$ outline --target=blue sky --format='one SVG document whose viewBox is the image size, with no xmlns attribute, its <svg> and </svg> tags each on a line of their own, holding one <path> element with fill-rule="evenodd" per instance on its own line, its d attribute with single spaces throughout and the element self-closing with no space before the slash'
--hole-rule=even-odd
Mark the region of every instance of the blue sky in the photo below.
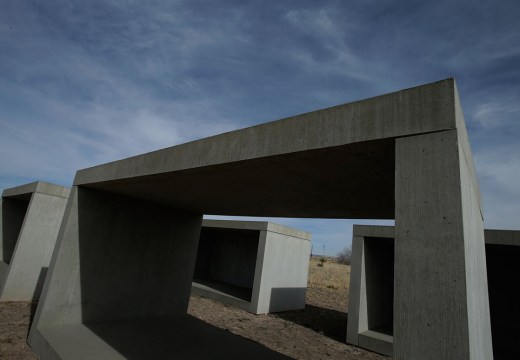
<svg viewBox="0 0 520 360">
<path fill-rule="evenodd" d="M 374 0 L 344 1 L 134 1 L 128 0 L 92 1 L 60 0 L 38 1 L 2 0 L 0 8 L 0 190 L 35 180 L 43 180 L 64 185 L 71 185 L 76 170 L 227 131 L 451 77 L 457 80 L 484 201 L 485 226 L 489 228 L 520 229 L 520 2 L 516 0 L 470 1 L 396 1 Z M 314 252 L 333 254 L 351 242 L 351 221 L 279 219 L 275 221 L 313 232 Z"/>
</svg>

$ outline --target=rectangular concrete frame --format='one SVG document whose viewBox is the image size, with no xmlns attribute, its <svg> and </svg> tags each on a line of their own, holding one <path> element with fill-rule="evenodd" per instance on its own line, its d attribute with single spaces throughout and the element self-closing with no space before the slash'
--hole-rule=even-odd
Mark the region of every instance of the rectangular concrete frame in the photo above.
<svg viewBox="0 0 520 360">
<path fill-rule="evenodd" d="M 43 182 L 36 182 L 4 190 L 0 202 L 0 301 L 29 301 L 38 300 L 58 234 L 59 227 L 61 223 L 70 189 L 65 187 Z"/>
<path fill-rule="evenodd" d="M 377 226 L 353 225 L 352 264 L 349 295 L 349 317 L 347 333 L 347 343 L 390 356 L 393 354 L 393 343 L 392 328 L 378 329 L 377 325 L 382 318 L 388 321 L 393 315 L 392 303 L 394 299 L 393 291 L 394 283 L 394 266 L 397 266 L 394 254 L 395 228 L 391 226 Z M 494 360 L 520 358 L 520 352 L 515 345 L 520 333 L 520 311 L 518 307 L 520 292 L 512 281 L 520 276 L 520 231 L 485 229 L 485 238 L 487 269 L 487 277 L 489 289 L 490 308 Z"/>
<path fill-rule="evenodd" d="M 394 318 L 394 359 L 492 359 L 492 349 L 487 290 L 481 199 L 455 81 L 448 79 L 441 81 L 223 134 L 83 170 L 77 172 L 60 235 L 29 338 L 29 343 L 42 359 L 71 359 L 76 354 L 113 354 L 116 348 L 121 358 L 128 358 L 129 348 L 145 335 L 139 326 L 121 342 L 117 335 L 123 324 L 154 320 L 172 327 L 177 323 L 169 318 L 186 314 L 202 214 L 289 217 L 395 219 L 397 242 L 395 252 L 400 267 L 395 268 L 396 276 L 403 281 L 395 285 Z M 190 347 L 185 340 L 181 348 Z"/>
<path fill-rule="evenodd" d="M 368 226 L 354 225 L 353 229 L 351 266 L 349 296 L 349 303 L 347 329 L 347 343 L 389 356 L 393 355 L 393 331 L 394 271 L 394 250 L 395 228 L 391 226 Z M 380 241 L 375 244 L 372 243 L 374 238 Z"/>
<path fill-rule="evenodd" d="M 309 262 L 311 247 L 311 235 L 307 232 L 268 222 L 209 220 L 203 220 L 191 292 L 235 306 L 255 314 L 303 309 L 305 305 Z"/>
</svg>

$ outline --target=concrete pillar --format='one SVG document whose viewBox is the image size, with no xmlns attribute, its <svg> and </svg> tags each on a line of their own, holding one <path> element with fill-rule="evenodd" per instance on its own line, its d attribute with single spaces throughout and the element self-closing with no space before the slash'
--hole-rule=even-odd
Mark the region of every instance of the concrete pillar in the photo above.
<svg viewBox="0 0 520 360">
<path fill-rule="evenodd" d="M 471 156 L 465 149 L 467 141 L 456 129 L 434 133 L 396 139 L 396 169 L 395 174 L 396 224 L 394 304 L 394 359 L 493 359 L 492 350 L 487 290 L 483 224 Z"/>
</svg>

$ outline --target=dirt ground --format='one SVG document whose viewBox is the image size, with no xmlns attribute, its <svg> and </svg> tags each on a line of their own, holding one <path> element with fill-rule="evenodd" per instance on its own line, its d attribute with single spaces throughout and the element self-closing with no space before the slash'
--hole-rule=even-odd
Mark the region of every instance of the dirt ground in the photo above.
<svg viewBox="0 0 520 360">
<path fill-rule="evenodd" d="M 334 360 L 365 359 L 389 359 L 387 357 L 347 345 L 345 341 L 348 299 L 348 285 L 345 281 L 348 277 L 349 268 L 342 265 L 325 263 L 323 267 L 318 267 L 316 261 L 311 261 L 308 288 L 305 309 L 265 315 L 254 315 L 242 310 L 231 307 L 212 300 L 197 296 L 191 296 L 188 313 L 208 323 L 259 343 L 271 349 L 295 359 L 327 359 Z M 28 303 L 13 302 L 9 303 L 0 303 L 0 360 L 38 359 L 26 343 L 29 322 L 35 307 Z"/>
</svg>

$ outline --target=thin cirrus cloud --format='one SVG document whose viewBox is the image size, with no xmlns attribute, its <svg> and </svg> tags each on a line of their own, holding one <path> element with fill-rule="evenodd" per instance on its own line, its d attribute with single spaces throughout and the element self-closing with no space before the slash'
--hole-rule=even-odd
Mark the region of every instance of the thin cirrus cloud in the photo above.
<svg viewBox="0 0 520 360">
<path fill-rule="evenodd" d="M 76 170 L 227 131 L 454 76 L 458 85 L 484 200 L 485 227 L 519 228 L 520 196 L 516 183 L 519 175 L 520 93 L 520 24 L 517 20 L 520 4 L 515 0 L 458 2 L 443 0 L 433 2 L 368 0 L 360 2 L 286 0 L 274 2 L 225 0 L 217 2 L 192 1 L 144 2 L 129 0 L 105 1 L 56 0 L 43 2 L 6 0 L 3 4 L 0 17 L 0 189 L 42 179 L 70 186 Z M 331 220 L 270 219 L 313 232 L 315 247 L 332 255 L 350 241 L 352 221 Z"/>
</svg>

